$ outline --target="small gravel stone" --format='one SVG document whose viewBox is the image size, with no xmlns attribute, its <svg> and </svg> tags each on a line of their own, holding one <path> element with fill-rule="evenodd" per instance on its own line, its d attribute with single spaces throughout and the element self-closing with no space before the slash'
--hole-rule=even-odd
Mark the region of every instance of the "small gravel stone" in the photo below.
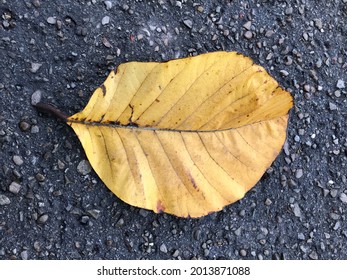
<svg viewBox="0 0 347 280">
<path fill-rule="evenodd" d="M 340 199 L 343 203 L 347 203 L 347 194 L 343 193 L 341 193 L 339 199 L 340 197 Z"/>
<path fill-rule="evenodd" d="M 240 256 L 244 257 L 247 256 L 247 251 L 243 249 L 242 248 L 239 252 Z"/>
<path fill-rule="evenodd" d="M 204 256 L 207 257 L 209 255 L 210 251 L 208 248 L 205 248 L 204 251 Z"/>
<path fill-rule="evenodd" d="M 298 204 L 299 203 L 295 203 L 293 206 L 293 212 L 295 216 L 300 218 L 301 216 L 301 210 Z"/>
<path fill-rule="evenodd" d="M 174 257 L 178 257 L 179 255 L 179 250 L 175 250 L 172 255 Z"/>
<path fill-rule="evenodd" d="M 192 28 L 193 24 L 192 20 L 188 19 L 187 19 L 183 21 L 184 25 L 190 29 Z"/>
<path fill-rule="evenodd" d="M 108 48 L 111 48 L 113 46 L 111 44 L 106 37 L 103 37 L 102 40 L 103 45 Z"/>
<path fill-rule="evenodd" d="M 333 189 L 329 191 L 331 197 L 335 198 L 337 196 L 338 192 L 336 189 Z"/>
<path fill-rule="evenodd" d="M 146 210 L 141 208 L 139 211 L 139 214 L 143 217 L 147 217 L 150 212 Z"/>
<path fill-rule="evenodd" d="M 26 132 L 30 130 L 31 126 L 30 124 L 25 121 L 21 121 L 19 124 L 19 129 L 20 127 L 21 131 Z"/>
<path fill-rule="evenodd" d="M 252 32 L 251 31 L 247 31 L 244 33 L 244 37 L 247 39 L 251 39 L 253 36 Z"/>
<path fill-rule="evenodd" d="M 120 226 L 124 225 L 124 223 L 125 223 L 123 218 L 121 218 L 117 221 L 116 226 L 118 227 L 122 227 Z"/>
<path fill-rule="evenodd" d="M 166 253 L 168 252 L 167 248 L 165 244 L 161 244 L 159 248 L 161 252 Z"/>
<path fill-rule="evenodd" d="M 38 223 L 43 224 L 47 222 L 48 218 L 48 214 L 44 214 L 40 216 L 37 220 Z"/>
<path fill-rule="evenodd" d="M 112 2 L 110 1 L 104 1 L 104 2 L 106 9 L 106 10 L 110 10 L 112 7 Z"/>
<path fill-rule="evenodd" d="M 15 155 L 13 157 L 13 162 L 17 165 L 19 166 L 23 164 L 24 162 L 21 156 Z"/>
<path fill-rule="evenodd" d="M 331 102 L 329 102 L 329 109 L 332 110 L 330 111 L 337 110 L 337 108 L 336 104 L 335 104 Z"/>
<path fill-rule="evenodd" d="M 202 233 L 200 229 L 197 229 L 193 231 L 193 238 L 198 241 L 200 240 L 201 236 Z"/>
<path fill-rule="evenodd" d="M 36 125 L 34 125 L 32 126 L 30 132 L 31 130 L 31 133 L 35 134 L 39 132 L 39 127 Z"/>
<path fill-rule="evenodd" d="M 317 29 L 322 29 L 323 25 L 322 20 L 320 19 L 314 19 L 314 23 L 315 27 L 319 28 Z"/>
<path fill-rule="evenodd" d="M 108 16 L 106 16 L 102 18 L 102 25 L 106 25 L 109 24 L 110 21 L 110 17 Z"/>
<path fill-rule="evenodd" d="M 81 223 L 84 224 L 88 224 L 89 220 L 89 216 L 88 216 L 85 215 L 81 217 Z"/>
<path fill-rule="evenodd" d="M 271 37 L 274 33 L 274 31 L 272 30 L 267 30 L 265 34 L 265 37 Z"/>
<path fill-rule="evenodd" d="M 318 255 L 316 251 L 312 251 L 309 255 L 310 258 L 314 260 L 318 260 Z"/>
<path fill-rule="evenodd" d="M 9 190 L 11 193 L 18 194 L 20 191 L 22 187 L 19 183 L 15 182 L 12 182 L 9 186 Z"/>
<path fill-rule="evenodd" d="M 289 75 L 289 72 L 285 70 L 280 70 L 280 74 L 285 77 Z"/>
<path fill-rule="evenodd" d="M 40 182 L 44 182 L 45 180 L 45 176 L 43 174 L 39 173 L 38 172 L 35 176 L 36 180 Z"/>
<path fill-rule="evenodd" d="M 31 69 L 29 70 L 33 73 L 35 73 L 41 68 L 42 64 L 40 63 L 36 63 L 32 62 L 31 65 Z"/>
<path fill-rule="evenodd" d="M 305 240 L 305 237 L 303 233 L 298 233 L 298 239 L 301 240 Z"/>
<path fill-rule="evenodd" d="M 100 215 L 100 213 L 101 211 L 97 209 L 92 209 L 87 211 L 94 219 L 98 219 Z"/>
<path fill-rule="evenodd" d="M 56 24 L 56 18 L 52 17 L 48 17 L 47 20 L 48 23 L 53 25 Z"/>
<path fill-rule="evenodd" d="M 84 160 L 80 161 L 80 162 L 77 167 L 77 170 L 80 174 L 85 175 L 89 174 L 91 171 L 91 167 L 88 161 L 87 160 Z"/>
<path fill-rule="evenodd" d="M 292 7 L 288 7 L 287 9 L 286 7 L 285 14 L 285 15 L 289 15 L 293 14 L 293 8 Z"/>
<path fill-rule="evenodd" d="M 303 170 L 301 169 L 297 169 L 295 173 L 295 177 L 298 179 L 302 177 L 303 175 Z"/>
<path fill-rule="evenodd" d="M 250 30 L 252 23 L 251 21 L 247 21 L 243 26 L 245 29 Z"/>
<path fill-rule="evenodd" d="M 240 236 L 241 234 L 242 228 L 240 227 L 234 231 L 234 233 L 236 236 Z"/>
<path fill-rule="evenodd" d="M 31 99 L 31 104 L 34 105 L 35 105 L 41 101 L 42 96 L 42 92 L 39 90 L 37 90 L 32 94 Z"/>
<path fill-rule="evenodd" d="M 33 245 L 34 249 L 38 252 L 42 251 L 41 250 L 41 246 L 39 242 L 40 241 L 35 241 Z"/>
<path fill-rule="evenodd" d="M 267 198 L 266 197 L 265 204 L 266 206 L 270 206 L 272 203 L 271 199 Z"/>
<path fill-rule="evenodd" d="M 21 257 L 23 260 L 27 260 L 28 258 L 28 252 L 29 251 L 25 250 L 20 253 Z"/>
<path fill-rule="evenodd" d="M 7 196 L 0 194 L 0 205 L 2 206 L 10 204 L 10 200 Z"/>
<path fill-rule="evenodd" d="M 345 88 L 345 84 L 343 80 L 339 79 L 336 86 L 337 88 L 341 89 Z"/>
</svg>

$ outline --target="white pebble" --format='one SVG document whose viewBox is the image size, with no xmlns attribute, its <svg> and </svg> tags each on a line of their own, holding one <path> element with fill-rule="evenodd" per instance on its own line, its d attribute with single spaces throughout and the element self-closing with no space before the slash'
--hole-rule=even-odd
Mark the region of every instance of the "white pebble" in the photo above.
<svg viewBox="0 0 347 280">
<path fill-rule="evenodd" d="M 19 183 L 16 182 L 12 182 L 9 187 L 9 190 L 11 193 L 18 194 L 22 187 Z"/>
<path fill-rule="evenodd" d="M 347 203 L 347 195 L 345 193 L 341 193 L 340 195 L 340 199 L 343 203 Z"/>
<path fill-rule="evenodd" d="M 110 20 L 110 17 L 108 16 L 104 16 L 106 17 L 103 17 L 102 21 L 102 25 L 106 25 L 109 24 Z"/>
<path fill-rule="evenodd" d="M 337 88 L 341 89 L 345 88 L 345 84 L 343 80 L 339 79 L 341 80 L 338 80 L 336 87 L 337 85 Z"/>
<path fill-rule="evenodd" d="M 110 1 L 104 1 L 105 7 L 106 5 L 106 10 L 110 10 L 112 7 L 112 2 Z"/>
</svg>

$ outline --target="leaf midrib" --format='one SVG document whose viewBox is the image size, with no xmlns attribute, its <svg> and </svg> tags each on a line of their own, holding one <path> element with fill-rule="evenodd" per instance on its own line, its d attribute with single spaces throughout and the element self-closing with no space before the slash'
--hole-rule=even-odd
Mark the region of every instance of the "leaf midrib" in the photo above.
<svg viewBox="0 0 347 280">
<path fill-rule="evenodd" d="M 67 122 L 69 124 L 73 123 L 80 124 L 88 126 L 98 126 L 116 128 L 133 130 L 154 131 L 162 131 L 176 133 L 213 133 L 227 131 L 234 130 L 256 124 L 267 122 L 281 118 L 282 116 L 272 118 L 268 119 L 254 122 L 247 124 L 245 124 L 241 126 L 221 129 L 207 130 L 193 130 L 195 129 L 190 130 L 178 129 L 162 128 L 146 126 L 127 125 L 115 124 L 111 123 L 89 122 L 84 121 L 72 120 L 68 119 Z"/>
</svg>

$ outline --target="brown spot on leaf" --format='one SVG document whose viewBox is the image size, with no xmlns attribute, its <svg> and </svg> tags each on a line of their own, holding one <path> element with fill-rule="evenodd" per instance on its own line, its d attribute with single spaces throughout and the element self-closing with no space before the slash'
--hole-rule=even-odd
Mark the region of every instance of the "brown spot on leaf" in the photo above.
<svg viewBox="0 0 347 280">
<path fill-rule="evenodd" d="M 195 189 L 196 189 L 197 191 L 198 187 L 194 179 L 191 175 L 192 174 L 188 173 L 190 181 L 191 181 L 192 185 L 194 188 Z"/>
<path fill-rule="evenodd" d="M 157 202 L 157 206 L 156 207 L 157 213 L 163 212 L 165 209 L 165 208 L 161 201 L 159 199 Z"/>
<path fill-rule="evenodd" d="M 99 122 L 101 123 L 103 120 L 105 116 L 105 114 L 103 114 L 100 119 Z"/>
<path fill-rule="evenodd" d="M 102 91 L 104 97 L 106 94 L 106 87 L 103 83 L 100 87 L 100 88 Z"/>
<path fill-rule="evenodd" d="M 105 123 L 112 125 L 120 125 L 120 122 L 118 121 L 105 121 Z"/>
</svg>

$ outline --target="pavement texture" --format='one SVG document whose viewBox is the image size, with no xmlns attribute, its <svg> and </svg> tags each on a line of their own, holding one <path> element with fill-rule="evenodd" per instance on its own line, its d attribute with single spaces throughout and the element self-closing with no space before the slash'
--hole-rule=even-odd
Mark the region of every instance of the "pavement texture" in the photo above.
<svg viewBox="0 0 347 280">
<path fill-rule="evenodd" d="M 253 1 L 169 1 L 80 0 L 76 1 L 0 0 L 0 259 L 347 259 L 347 180 L 346 176 L 347 150 L 346 118 L 347 114 L 347 0 L 320 1 L 308 0 L 278 1 L 271 0 Z M 221 211 L 199 219 L 186 219 L 135 208 L 121 201 L 108 190 L 90 167 L 79 140 L 70 127 L 58 120 L 37 112 L 30 102 L 40 100 L 51 103 L 69 115 L 83 109 L 94 89 L 104 81 L 110 70 L 127 61 L 162 61 L 210 52 L 219 50 L 238 51 L 250 57 L 265 68 L 282 86 L 293 94 L 295 105 L 291 111 L 287 139 L 283 151 L 259 182 L 242 200 L 226 207 Z"/>
</svg>

